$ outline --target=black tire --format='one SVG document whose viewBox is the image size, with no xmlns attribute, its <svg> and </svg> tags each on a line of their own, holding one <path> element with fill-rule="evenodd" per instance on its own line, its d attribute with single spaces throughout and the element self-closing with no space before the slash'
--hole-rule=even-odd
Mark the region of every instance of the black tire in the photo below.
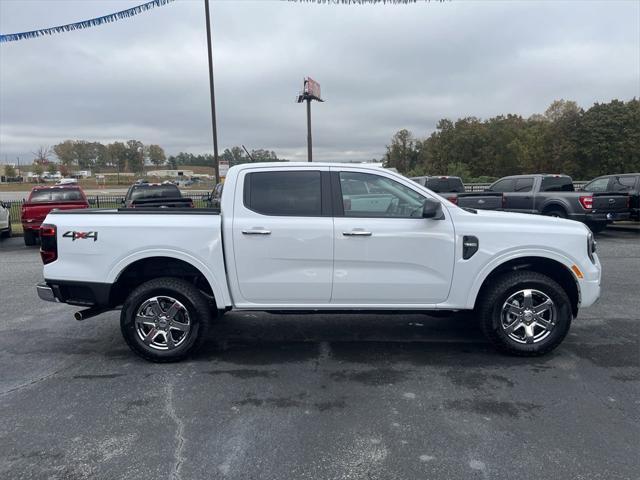
<svg viewBox="0 0 640 480">
<path fill-rule="evenodd" d="M 10 238 L 12 234 L 12 228 L 11 221 L 9 218 L 8 223 L 8 228 L 2 232 L 1 236 L 4 238 Z"/>
<path fill-rule="evenodd" d="M 33 232 L 29 230 L 25 230 L 24 233 L 24 242 L 26 246 L 34 246 L 36 243 L 36 236 Z"/>
<path fill-rule="evenodd" d="M 122 334 L 127 344 L 136 354 L 149 361 L 162 363 L 180 361 L 198 349 L 206 338 L 209 324 L 210 308 L 207 300 L 194 285 L 184 280 L 172 277 L 163 277 L 146 282 L 138 287 L 128 296 L 122 308 L 120 321 Z M 182 333 L 178 331 L 178 344 L 172 349 L 161 349 L 157 346 L 147 345 L 140 336 L 139 329 L 136 323 L 136 315 L 145 302 L 154 297 L 169 297 L 181 303 L 190 320 L 188 332 Z M 168 344 L 168 340 L 165 335 L 165 343 Z M 180 315 L 185 315 L 182 309 Z M 181 335 L 186 336 L 183 340 Z"/>
<path fill-rule="evenodd" d="M 549 209 L 544 212 L 544 215 L 549 216 L 555 217 L 562 218 L 566 219 L 568 217 L 566 211 L 563 209 L 559 207 L 555 207 Z"/>
<path fill-rule="evenodd" d="M 606 228 L 608 224 L 607 222 L 590 222 L 586 224 L 589 228 L 594 234 L 599 233 L 606 229 Z"/>
<path fill-rule="evenodd" d="M 513 271 L 501 275 L 492 281 L 490 286 L 483 293 L 478 310 L 483 332 L 489 341 L 500 350 L 506 353 L 519 356 L 537 356 L 545 354 L 553 350 L 561 343 L 568 333 L 573 316 L 570 301 L 567 294 L 559 284 L 548 276 L 533 271 Z M 502 324 L 502 308 L 508 298 L 512 295 L 524 289 L 532 289 L 541 292 L 553 301 L 555 309 L 555 324 L 547 336 L 534 343 L 520 343 L 509 336 Z"/>
</svg>

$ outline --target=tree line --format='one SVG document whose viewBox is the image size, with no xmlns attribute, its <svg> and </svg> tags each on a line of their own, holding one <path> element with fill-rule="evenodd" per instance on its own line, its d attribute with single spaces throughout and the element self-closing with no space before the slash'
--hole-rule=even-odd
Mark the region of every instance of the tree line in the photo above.
<svg viewBox="0 0 640 480">
<path fill-rule="evenodd" d="M 576 179 L 589 179 L 602 174 L 640 172 L 640 101 L 635 98 L 627 102 L 616 100 L 606 103 L 597 103 L 585 111 L 573 101 L 558 100 L 553 102 L 543 114 L 536 114 L 526 118 L 513 114 L 501 115 L 485 120 L 474 117 L 461 118 L 454 122 L 446 118 L 439 121 L 435 132 L 423 139 L 415 138 L 411 132 L 405 129 L 398 131 L 392 138 L 383 159 L 385 167 L 392 167 L 409 176 L 430 175 L 453 175 L 462 177 L 467 182 L 488 181 L 507 175 L 530 173 L 565 173 Z"/>
<path fill-rule="evenodd" d="M 35 175 L 41 175 L 46 171 L 53 175 L 58 169 L 64 177 L 73 169 L 90 170 L 97 172 L 112 170 L 140 173 L 144 171 L 144 166 L 149 163 L 157 167 L 165 166 L 174 169 L 187 166 L 206 166 L 210 167 L 214 166 L 213 155 L 209 154 L 196 154 L 182 152 L 167 156 L 163 148 L 157 144 L 144 145 L 141 141 L 133 139 L 125 142 L 114 142 L 106 145 L 99 142 L 92 142 L 84 140 L 66 140 L 51 147 L 41 147 L 34 153 L 33 168 Z M 273 150 L 255 149 L 250 151 L 250 157 L 240 146 L 235 146 L 230 149 L 225 149 L 219 159 L 229 161 L 230 166 L 251 161 L 261 162 L 272 161 L 281 161 Z M 51 160 L 53 153 L 57 157 L 58 163 Z"/>
</svg>

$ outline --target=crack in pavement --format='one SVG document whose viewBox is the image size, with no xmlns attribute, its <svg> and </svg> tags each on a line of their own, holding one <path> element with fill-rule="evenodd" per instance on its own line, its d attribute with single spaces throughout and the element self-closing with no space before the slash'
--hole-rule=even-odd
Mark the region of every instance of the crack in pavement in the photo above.
<svg viewBox="0 0 640 480">
<path fill-rule="evenodd" d="M 181 480 L 180 469 L 185 459 L 183 455 L 183 449 L 185 440 L 183 435 L 184 431 L 184 423 L 177 415 L 174 404 L 174 391 L 175 385 L 165 381 L 165 396 L 166 400 L 165 409 L 169 417 L 173 420 L 176 425 L 176 431 L 174 435 L 174 438 L 176 442 L 176 448 L 174 452 L 175 463 L 171 473 L 170 478 L 174 480 Z"/>
</svg>

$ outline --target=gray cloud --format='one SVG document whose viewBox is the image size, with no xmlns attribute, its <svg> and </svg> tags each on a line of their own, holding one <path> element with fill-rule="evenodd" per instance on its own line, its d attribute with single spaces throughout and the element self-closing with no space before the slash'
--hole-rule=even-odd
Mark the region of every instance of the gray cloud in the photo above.
<svg viewBox="0 0 640 480">
<path fill-rule="evenodd" d="M 213 2 L 214 46 L 219 132 L 221 146 L 244 145 L 272 149 L 291 159 L 305 159 L 305 108 L 293 101 L 306 74 L 320 80 L 327 103 L 313 105 L 315 159 L 321 160 L 364 159 L 381 156 L 392 133 L 404 127 L 421 136 L 431 132 L 440 117 L 487 116 L 510 112 L 525 115 L 543 111 L 554 98 L 574 99 L 584 106 L 614 98 L 626 99 L 640 95 L 640 4 L 636 2 L 453 2 L 395 6 L 334 6 L 266 1 Z M 28 158 L 38 145 L 55 143 L 67 138 L 107 141 L 132 138 L 163 145 L 171 154 L 181 150 L 197 153 L 211 151 L 207 66 L 203 4 L 199 1 L 179 1 L 133 18 L 86 30 L 0 45 L 0 161 L 20 155 Z M 78 2 L 55 0 L 43 2 L 0 2 L 0 32 L 9 33 L 70 22 L 117 11 L 141 1 Z"/>
</svg>

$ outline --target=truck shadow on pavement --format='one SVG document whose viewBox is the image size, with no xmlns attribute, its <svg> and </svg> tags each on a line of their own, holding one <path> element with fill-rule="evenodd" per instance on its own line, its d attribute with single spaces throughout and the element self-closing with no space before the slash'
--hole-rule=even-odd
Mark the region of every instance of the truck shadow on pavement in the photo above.
<svg viewBox="0 0 640 480">
<path fill-rule="evenodd" d="M 217 361 L 247 366 L 261 366 L 287 363 L 320 362 L 325 359 L 348 363 L 375 364 L 404 363 L 416 365 L 453 364 L 475 366 L 531 363 L 530 359 L 507 357 L 497 352 L 484 338 L 476 320 L 469 315 L 455 314 L 447 318 L 435 318 L 424 314 L 390 315 L 329 314 L 285 315 L 233 313 L 226 315 L 211 327 L 209 338 L 192 360 L 196 362 Z"/>
</svg>

